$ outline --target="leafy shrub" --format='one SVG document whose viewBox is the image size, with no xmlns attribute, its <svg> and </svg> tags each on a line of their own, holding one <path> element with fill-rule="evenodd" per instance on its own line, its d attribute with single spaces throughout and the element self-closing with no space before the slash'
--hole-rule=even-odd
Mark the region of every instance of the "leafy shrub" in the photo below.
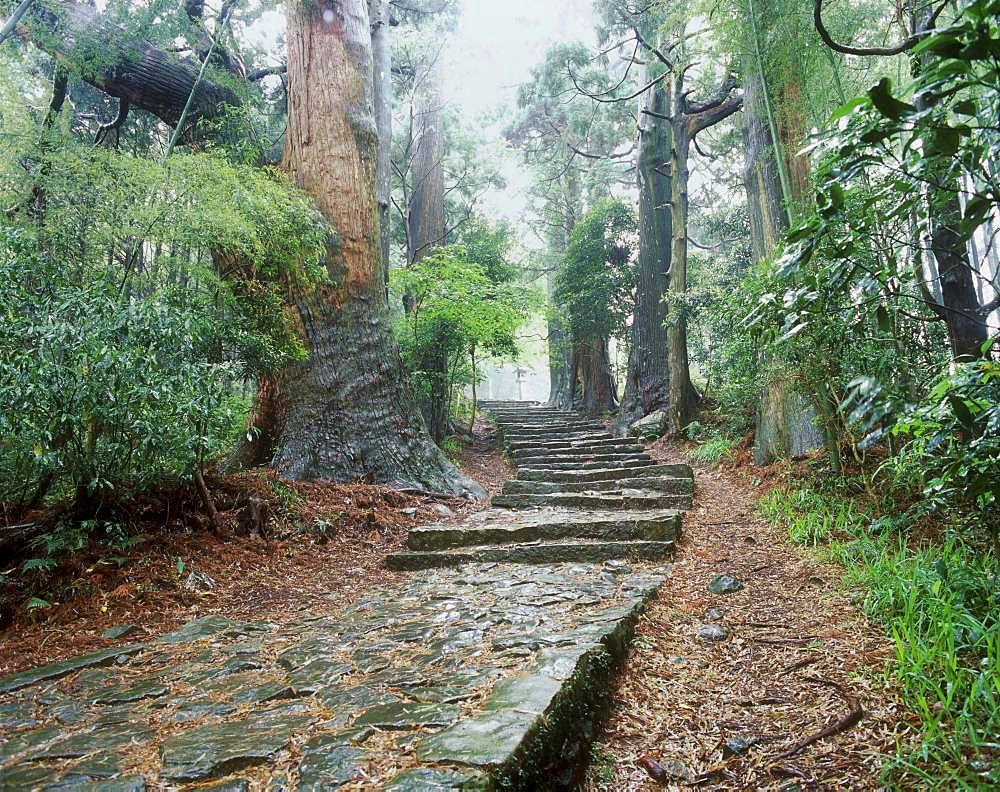
<svg viewBox="0 0 1000 792">
<path fill-rule="evenodd" d="M 138 300 L 119 293 L 119 283 L 100 275 L 82 286 L 50 262 L 37 260 L 22 240 L 8 238 L 0 250 L 0 278 L 7 285 L 0 295 L 0 312 L 9 319 L 0 329 L 0 431 L 4 439 L 0 498 L 32 501 L 38 493 L 24 491 L 25 484 L 66 480 L 79 495 L 102 496 L 119 489 L 141 489 L 167 475 L 185 471 L 221 452 L 232 417 L 226 406 L 226 394 L 238 371 L 231 362 L 208 362 L 217 339 L 210 313 L 199 299 L 167 290 Z"/>
<path fill-rule="evenodd" d="M 735 443 L 734 441 L 722 436 L 717 436 L 701 444 L 689 453 L 690 458 L 701 463 L 711 466 L 715 466 L 722 460 L 731 456 Z"/>
</svg>

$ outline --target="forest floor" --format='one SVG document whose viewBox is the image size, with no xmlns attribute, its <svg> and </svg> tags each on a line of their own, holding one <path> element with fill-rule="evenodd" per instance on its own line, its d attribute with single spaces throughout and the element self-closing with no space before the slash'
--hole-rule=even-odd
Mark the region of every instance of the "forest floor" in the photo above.
<svg viewBox="0 0 1000 792">
<path fill-rule="evenodd" d="M 337 606 L 348 606 L 372 586 L 389 583 L 402 577 L 384 567 L 385 556 L 400 548 L 410 527 L 431 522 L 456 522 L 486 504 L 462 499 L 422 497 L 368 484 L 282 483 L 266 472 L 252 472 L 208 480 L 224 523 L 234 524 L 241 504 L 252 496 L 267 503 L 275 536 L 267 542 L 257 537 L 218 538 L 208 530 L 190 530 L 181 523 L 199 522 L 198 515 L 173 516 L 166 522 L 155 508 L 142 522 L 144 541 L 127 550 L 115 551 L 93 546 L 73 555 L 42 582 L 34 580 L 35 594 L 51 601 L 50 607 L 27 610 L 25 585 L 34 581 L 16 580 L 5 588 L 7 623 L 0 632 L 0 676 L 116 644 L 104 631 L 131 624 L 128 641 L 140 641 L 170 631 L 195 618 L 220 613 L 231 619 L 260 619 L 287 624 L 321 600 L 337 594 Z M 511 474 L 512 467 L 488 443 L 489 424 L 477 424 L 476 442 L 461 451 L 456 463 L 492 495 Z M 3 571 L 13 579 L 17 564 L 8 560 Z"/>
<path fill-rule="evenodd" d="M 649 790 L 669 788 L 752 789 L 878 788 L 880 760 L 906 738 L 912 721 L 880 673 L 893 651 L 888 637 L 860 614 L 835 567 L 820 562 L 754 514 L 753 503 L 770 486 L 766 471 L 734 465 L 714 469 L 696 468 L 695 507 L 685 515 L 685 535 L 668 579 L 643 616 L 615 697 L 607 727 L 594 746 L 586 783 L 589 790 Z M 409 527 L 420 523 L 457 521 L 485 504 L 401 494 L 374 485 L 283 484 L 264 474 L 244 474 L 213 482 L 213 489 L 250 492 L 266 500 L 281 529 L 270 541 L 242 538 L 220 541 L 209 532 L 151 531 L 147 541 L 123 553 L 124 563 L 112 562 L 95 552 L 61 573 L 62 601 L 29 613 L 21 607 L 0 636 L 0 675 L 114 644 L 102 635 L 107 628 L 133 623 L 129 641 L 142 641 L 206 614 L 289 623 L 333 593 L 336 607 L 348 607 L 369 588 L 398 578 L 382 566 L 385 556 L 399 547 Z M 458 464 L 492 494 L 514 471 L 489 439 L 489 424 L 479 422 L 475 442 L 461 453 Z M 744 585 L 740 592 L 712 595 L 706 585 L 719 573 L 730 574 Z M 852 721 L 839 734 L 817 740 L 789 756 L 781 756 L 830 725 Z M 678 448 L 657 442 L 650 452 L 663 461 L 686 461 Z M 699 626 L 719 625 L 729 633 L 723 642 L 697 638 Z"/>
<path fill-rule="evenodd" d="M 761 470 L 742 463 L 711 469 L 695 466 L 695 503 L 684 519 L 684 533 L 671 574 L 642 617 L 618 687 L 606 729 L 595 744 L 587 779 L 587 790 L 651 790 L 688 788 L 739 790 L 877 789 L 883 755 L 893 755 L 917 719 L 906 712 L 882 671 L 895 649 L 883 630 L 867 620 L 853 603 L 857 595 L 841 587 L 842 569 L 820 562 L 754 513 L 754 504 L 788 469 Z M 714 576 L 725 573 L 742 582 L 742 590 L 717 596 L 706 588 Z M 658 441 L 649 451 L 666 462 L 688 461 L 677 447 Z M 729 635 L 723 641 L 705 641 L 696 634 L 702 625 L 721 625 Z M 844 730 L 793 750 L 835 723 Z"/>
</svg>

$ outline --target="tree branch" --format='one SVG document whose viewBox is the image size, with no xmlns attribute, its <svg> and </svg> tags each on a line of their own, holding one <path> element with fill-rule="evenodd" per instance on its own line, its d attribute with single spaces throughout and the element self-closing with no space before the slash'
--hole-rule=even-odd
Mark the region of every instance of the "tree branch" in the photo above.
<svg viewBox="0 0 1000 792">
<path fill-rule="evenodd" d="M 934 23 L 948 3 L 943 3 L 936 9 L 928 20 L 927 29 L 917 34 L 913 34 L 899 44 L 893 47 L 855 47 L 840 44 L 834 40 L 826 28 L 822 18 L 822 6 L 823 0 L 814 0 L 813 11 L 814 25 L 823 42 L 830 48 L 843 54 L 862 56 L 892 56 L 900 54 L 911 49 L 925 36 L 929 34 Z"/>
</svg>

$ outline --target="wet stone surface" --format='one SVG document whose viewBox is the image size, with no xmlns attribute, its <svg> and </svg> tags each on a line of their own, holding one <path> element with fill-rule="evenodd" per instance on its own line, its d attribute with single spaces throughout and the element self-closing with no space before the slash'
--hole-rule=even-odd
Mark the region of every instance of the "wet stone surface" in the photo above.
<svg viewBox="0 0 1000 792">
<path fill-rule="evenodd" d="M 661 581 L 662 571 L 636 571 L 623 562 L 534 566 L 481 564 L 415 573 L 400 587 L 378 588 L 348 610 L 314 611 L 287 625 L 235 622 L 220 616 L 205 616 L 145 645 L 121 646 L 0 680 L 0 788 L 97 790 L 192 789 L 235 790 L 326 790 L 353 783 L 357 789 L 422 790 L 486 789 L 487 775 L 524 745 L 527 733 L 544 721 L 588 659 L 622 643 L 622 632 Z"/>
</svg>

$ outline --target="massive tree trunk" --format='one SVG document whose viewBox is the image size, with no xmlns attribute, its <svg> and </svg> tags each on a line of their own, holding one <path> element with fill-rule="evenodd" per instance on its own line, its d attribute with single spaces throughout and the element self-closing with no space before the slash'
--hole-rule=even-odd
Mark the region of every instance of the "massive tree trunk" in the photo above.
<svg viewBox="0 0 1000 792">
<path fill-rule="evenodd" d="M 784 164 L 777 159 L 778 153 L 773 142 L 764 92 L 765 86 L 755 72 L 744 84 L 743 132 L 746 154 L 743 176 L 747 194 L 754 256 L 756 262 L 772 254 L 789 224 L 788 208 L 785 201 L 781 170 Z M 815 425 L 816 413 L 807 400 L 792 387 L 785 377 L 772 377 L 765 384 L 758 407 L 754 444 L 755 464 L 764 465 L 778 459 L 794 458 L 824 445 L 823 435 Z"/>
<path fill-rule="evenodd" d="M 579 340 L 575 342 L 573 351 L 572 380 L 575 392 L 579 386 L 579 398 L 574 405 L 589 416 L 597 416 L 614 411 L 616 404 L 615 387 L 611 372 L 608 338 Z"/>
<path fill-rule="evenodd" d="M 640 105 L 637 169 L 639 193 L 639 249 L 636 274 L 636 294 L 626 378 L 620 418 L 625 426 L 644 416 L 667 407 L 669 371 L 667 360 L 666 300 L 671 266 L 672 222 L 671 212 L 672 190 L 671 155 L 672 127 L 665 117 L 671 110 L 670 83 L 662 81 L 643 94 Z M 655 61 L 651 69 L 660 70 L 660 64 Z"/>
<path fill-rule="evenodd" d="M 390 17 L 388 0 L 368 0 L 372 35 L 373 67 L 373 91 L 376 125 L 378 133 L 378 154 L 376 174 L 376 194 L 379 214 L 380 252 L 384 273 L 388 273 L 390 249 L 391 143 L 392 128 L 391 117 L 392 93 L 391 68 L 391 48 L 389 38 Z"/>
<path fill-rule="evenodd" d="M 328 268 L 334 284 L 298 306 L 310 354 L 308 361 L 282 374 L 276 396 L 283 406 L 273 465 L 287 477 L 350 479 L 368 476 L 387 484 L 455 493 L 479 491 L 452 466 L 429 438 L 402 372 L 400 357 L 391 333 L 384 285 L 386 264 L 380 254 L 376 181 L 378 139 L 374 114 L 372 41 L 366 0 L 346 0 L 332 5 L 293 3 L 288 6 L 289 117 L 284 164 L 299 186 L 311 194 L 340 237 L 331 248 Z"/>
<path fill-rule="evenodd" d="M 445 243 L 443 138 L 442 119 L 442 105 L 437 68 L 433 63 L 420 78 L 416 99 L 416 120 L 414 132 L 413 189 L 407 214 L 410 263 L 415 263 L 433 252 L 434 248 Z M 436 442 L 441 444 L 448 432 L 450 405 L 448 350 L 442 345 L 434 345 L 424 353 L 418 365 L 429 380 L 430 393 L 427 402 L 422 407 L 429 431 Z"/>
<path fill-rule="evenodd" d="M 380 255 L 376 178 L 378 141 L 374 104 L 372 35 L 366 0 L 347 0 L 334 4 L 290 4 L 289 9 L 289 124 L 284 162 L 298 183 L 309 192 L 340 236 L 332 242 L 328 266 L 334 284 L 298 304 L 302 330 L 311 355 L 307 362 L 260 383 L 255 414 L 259 437 L 239 454 L 240 461 L 272 461 L 280 473 L 295 478 L 326 477 L 345 480 L 366 477 L 389 484 L 443 492 L 481 494 L 481 490 L 462 476 L 430 441 L 402 369 L 389 324 L 385 287 L 386 260 Z M 200 63 L 159 50 L 148 41 L 136 40 L 90 6 L 62 0 L 35 0 L 17 27 L 18 35 L 35 43 L 87 82 L 175 126 L 196 83 Z M 192 124 L 219 116 L 225 105 L 240 105 L 239 94 L 208 75 L 199 84 L 188 113 Z M 96 63 L 92 57 L 94 40 L 99 40 L 107 57 Z"/>
</svg>

